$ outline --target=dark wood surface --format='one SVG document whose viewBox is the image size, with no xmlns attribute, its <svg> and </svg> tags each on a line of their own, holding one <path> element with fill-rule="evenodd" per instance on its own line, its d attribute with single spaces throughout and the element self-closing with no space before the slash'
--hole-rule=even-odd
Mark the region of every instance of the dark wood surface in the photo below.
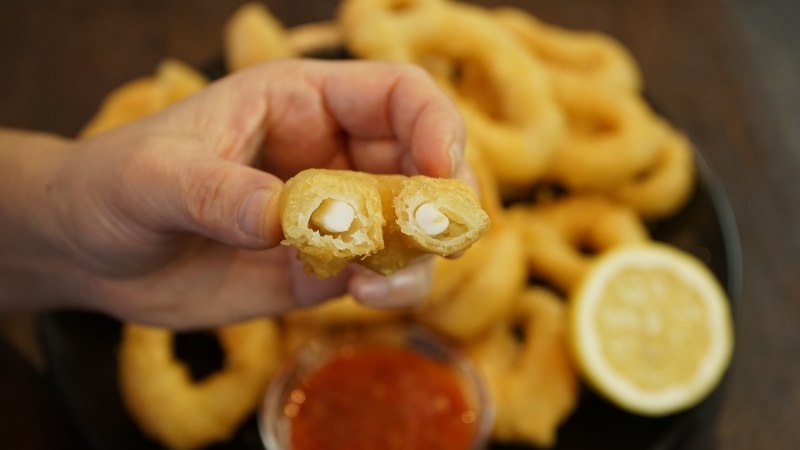
<svg viewBox="0 0 800 450">
<path fill-rule="evenodd" d="M 736 354 L 716 417 L 697 429 L 685 447 L 733 449 L 787 449 L 800 447 L 800 269 L 800 29 L 800 4 L 792 0 L 749 1 L 745 0 L 647 1 L 538 0 L 527 7 L 545 20 L 570 27 L 602 30 L 622 40 L 641 62 L 649 95 L 667 117 L 689 132 L 721 179 L 733 205 L 743 245 L 744 273 L 743 299 L 738 313 Z M 221 55 L 221 25 L 240 2 L 211 0 L 165 2 L 157 0 L 78 0 L 67 2 L 4 0 L 0 7 L 0 125 L 74 135 L 109 90 L 134 77 L 150 73 L 161 58 L 174 57 L 202 67 Z M 4 343 L 0 345 L 0 449 L 78 449 L 82 444 L 59 406 L 49 380 Z M 288 26 L 332 17 L 336 1 L 271 0 L 266 3 Z M 527 4 L 523 1 L 482 1 L 483 5 Z"/>
</svg>

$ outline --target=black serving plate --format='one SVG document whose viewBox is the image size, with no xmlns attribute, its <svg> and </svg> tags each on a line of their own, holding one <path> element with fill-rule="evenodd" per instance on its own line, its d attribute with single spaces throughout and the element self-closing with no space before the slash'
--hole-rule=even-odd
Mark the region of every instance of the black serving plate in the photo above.
<svg viewBox="0 0 800 450">
<path fill-rule="evenodd" d="M 117 383 L 117 358 L 121 324 L 113 319 L 94 314 L 70 312 L 62 312 L 43 316 L 40 325 L 41 336 L 50 373 L 69 415 L 91 448 L 98 450 L 132 450 L 161 449 L 159 445 L 144 436 L 123 407 Z M 559 430 L 557 449 L 659 449 L 676 448 L 693 424 L 713 416 L 716 403 L 722 392 L 721 386 L 701 404 L 685 412 L 662 418 L 646 418 L 629 414 L 611 405 L 587 389 L 582 390 L 578 408 Z M 651 231 L 655 239 L 668 242 L 695 255 L 707 264 L 726 288 L 734 311 L 740 295 L 742 275 L 740 247 L 733 216 L 723 190 L 707 165 L 698 158 L 700 180 L 690 201 L 681 212 L 669 219 L 652 225 Z M 218 349 L 210 348 L 210 340 L 190 336 L 179 344 L 181 358 L 200 371 L 208 371 L 219 357 Z M 254 416 L 242 426 L 231 442 L 215 445 L 213 449 L 262 449 Z M 521 445 L 494 445 L 493 449 L 531 449 Z"/>
</svg>

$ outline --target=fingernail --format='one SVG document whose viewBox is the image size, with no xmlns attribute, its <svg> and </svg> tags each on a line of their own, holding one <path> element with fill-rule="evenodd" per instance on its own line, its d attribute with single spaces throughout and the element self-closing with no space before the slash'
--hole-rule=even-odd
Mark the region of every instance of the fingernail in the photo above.
<svg viewBox="0 0 800 450">
<path fill-rule="evenodd" d="M 401 165 L 401 169 L 404 174 L 408 176 L 420 175 L 420 172 L 413 160 L 410 154 L 406 154 L 402 156 Z"/>
<path fill-rule="evenodd" d="M 453 253 L 445 256 L 446 259 L 448 259 L 452 260 L 461 258 L 464 254 L 464 251 L 460 251 L 460 252 Z"/>
<path fill-rule="evenodd" d="M 358 287 L 358 291 L 354 293 L 362 302 L 370 304 L 379 303 L 389 295 L 391 288 L 389 280 L 384 278 L 374 278 L 363 282 Z"/>
<path fill-rule="evenodd" d="M 263 239 L 264 218 L 270 201 L 274 195 L 274 190 L 263 188 L 254 191 L 247 195 L 238 208 L 236 221 L 241 232 L 247 235 Z"/>
<path fill-rule="evenodd" d="M 296 299 L 299 306 L 304 307 L 312 306 L 329 299 L 340 296 L 346 292 L 348 274 L 346 270 L 330 278 L 320 279 L 313 275 L 308 274 L 305 270 L 302 263 L 293 255 L 289 261 L 289 265 L 293 291 Z"/>
<path fill-rule="evenodd" d="M 391 307 L 406 307 L 418 304 L 424 298 L 428 283 L 424 282 L 425 273 L 417 268 L 413 268 L 409 267 L 396 273 L 390 277 L 391 282 L 390 289 L 390 295 L 385 298 L 380 306 Z"/>
<path fill-rule="evenodd" d="M 467 183 L 474 191 L 480 198 L 480 191 L 481 193 L 480 184 L 476 175 L 471 169 L 469 164 L 462 164 L 461 168 L 457 172 L 454 177 L 463 181 Z"/>
<path fill-rule="evenodd" d="M 448 154 L 449 152 L 451 170 L 450 174 L 451 176 L 457 173 L 461 166 L 463 161 L 463 149 L 461 145 L 457 143 L 453 143 L 448 149 Z"/>
<path fill-rule="evenodd" d="M 385 278 L 372 278 L 360 285 L 358 291 L 354 292 L 359 302 L 374 307 L 395 308 L 412 306 L 418 304 L 424 296 L 426 283 L 420 278 L 421 274 L 418 270 L 407 268 Z"/>
</svg>

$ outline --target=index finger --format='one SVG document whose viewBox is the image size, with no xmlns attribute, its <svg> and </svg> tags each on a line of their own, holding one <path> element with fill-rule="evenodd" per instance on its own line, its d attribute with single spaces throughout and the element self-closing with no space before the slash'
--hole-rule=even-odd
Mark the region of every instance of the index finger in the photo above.
<svg viewBox="0 0 800 450">
<path fill-rule="evenodd" d="M 338 62 L 339 67 L 323 67 L 318 73 L 321 93 L 329 112 L 351 139 L 379 144 L 394 140 L 399 146 L 399 160 L 410 160 L 417 172 L 426 175 L 440 177 L 452 177 L 461 166 L 465 139 L 464 125 L 455 106 L 425 71 L 415 65 L 365 61 Z"/>
</svg>

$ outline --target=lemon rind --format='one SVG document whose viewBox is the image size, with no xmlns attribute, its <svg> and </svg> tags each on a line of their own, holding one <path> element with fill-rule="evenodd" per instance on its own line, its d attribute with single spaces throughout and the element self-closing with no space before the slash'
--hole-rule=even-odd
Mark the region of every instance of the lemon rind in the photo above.
<svg viewBox="0 0 800 450">
<path fill-rule="evenodd" d="M 600 257 L 572 298 L 569 310 L 571 347 L 579 368 L 587 382 L 611 402 L 628 411 L 647 416 L 663 416 L 687 409 L 703 400 L 719 383 L 729 365 L 733 350 L 733 336 L 731 312 L 726 295 L 714 276 L 707 267 L 694 258 L 681 251 L 663 244 L 650 243 L 623 246 Z M 596 312 L 602 286 L 617 269 L 632 263 L 642 267 L 653 266 L 666 266 L 675 270 L 675 274 L 700 289 L 701 295 L 709 309 L 708 317 L 712 340 L 708 355 L 697 374 L 690 383 L 655 393 L 640 389 L 614 370 L 603 358 L 593 319 Z"/>
</svg>

